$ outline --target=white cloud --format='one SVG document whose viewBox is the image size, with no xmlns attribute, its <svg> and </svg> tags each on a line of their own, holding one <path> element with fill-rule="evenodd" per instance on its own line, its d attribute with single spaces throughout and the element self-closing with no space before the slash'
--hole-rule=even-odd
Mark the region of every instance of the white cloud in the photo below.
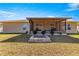
<svg viewBox="0 0 79 59">
<path fill-rule="evenodd" d="M 69 4 L 68 5 L 69 9 L 65 10 L 67 11 L 71 11 L 78 10 L 79 8 L 79 3 L 71 3 Z"/>
<path fill-rule="evenodd" d="M 7 11 L 0 10 L 0 16 L 5 17 L 12 17 L 16 15 L 15 13 Z"/>
<path fill-rule="evenodd" d="M 67 21 L 73 21 L 73 19 L 67 19 Z"/>
<path fill-rule="evenodd" d="M 55 16 L 46 16 L 51 18 L 52 17 L 57 17 Z"/>
</svg>

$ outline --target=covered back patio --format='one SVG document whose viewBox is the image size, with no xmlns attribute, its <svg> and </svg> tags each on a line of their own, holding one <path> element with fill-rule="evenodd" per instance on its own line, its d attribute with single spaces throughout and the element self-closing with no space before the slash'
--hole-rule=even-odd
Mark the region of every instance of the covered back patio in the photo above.
<svg viewBox="0 0 79 59">
<path fill-rule="evenodd" d="M 48 33 L 50 33 L 50 30 L 53 29 L 54 29 L 55 34 L 56 33 L 61 33 L 59 32 L 66 33 L 66 20 L 70 18 L 34 18 L 30 17 L 32 18 L 26 18 L 29 20 L 30 26 L 30 32 L 31 32 L 37 29 L 39 31 L 43 31 L 44 30 Z"/>
</svg>

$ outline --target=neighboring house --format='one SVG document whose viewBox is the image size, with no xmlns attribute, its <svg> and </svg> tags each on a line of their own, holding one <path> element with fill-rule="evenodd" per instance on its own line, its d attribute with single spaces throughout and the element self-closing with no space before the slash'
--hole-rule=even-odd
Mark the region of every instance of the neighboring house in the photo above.
<svg viewBox="0 0 79 59">
<path fill-rule="evenodd" d="M 29 22 L 26 20 L 15 20 L 13 21 L 1 21 L 0 24 L 0 33 L 26 33 L 26 31 L 29 31 Z"/>
</svg>

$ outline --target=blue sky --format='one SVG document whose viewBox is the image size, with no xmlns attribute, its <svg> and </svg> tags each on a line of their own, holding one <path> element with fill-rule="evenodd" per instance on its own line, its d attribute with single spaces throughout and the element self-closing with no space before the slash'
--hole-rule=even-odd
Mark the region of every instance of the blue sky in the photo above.
<svg viewBox="0 0 79 59">
<path fill-rule="evenodd" d="M 79 4 L 77 3 L 0 3 L 0 21 L 7 20 L 13 20 L 26 19 L 26 17 L 72 17 L 72 20 L 77 21 L 79 21 Z"/>
</svg>

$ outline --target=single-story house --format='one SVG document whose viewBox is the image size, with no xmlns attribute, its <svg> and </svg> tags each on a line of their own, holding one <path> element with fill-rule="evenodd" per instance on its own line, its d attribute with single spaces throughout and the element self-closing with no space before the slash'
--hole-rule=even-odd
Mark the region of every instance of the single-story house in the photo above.
<svg viewBox="0 0 79 59">
<path fill-rule="evenodd" d="M 66 20 L 71 18 L 67 17 L 69 18 L 63 18 L 63 17 L 61 18 L 57 17 L 53 18 L 38 18 L 34 17 L 36 18 L 32 17 L 28 17 L 30 18 L 26 18 L 29 20 L 30 26 L 30 32 L 38 28 L 39 30 L 43 30 L 50 31 L 51 28 L 56 28 L 56 31 L 54 32 L 58 32 L 69 33 L 77 33 L 77 22 L 72 21 L 68 21 Z"/>
<path fill-rule="evenodd" d="M 48 18 L 44 17 L 46 18 L 34 17 L 28 17 L 24 20 L 14 20 L 10 21 L 12 20 L 8 21 L 0 21 L 0 33 L 26 33 L 27 30 L 28 32 L 29 33 L 37 28 L 40 30 L 43 30 L 50 31 L 51 28 L 56 28 L 56 32 L 60 32 L 60 31 L 64 33 L 77 33 L 78 32 L 77 28 L 78 26 L 78 22 L 74 21 L 68 21 L 66 20 L 70 18 L 62 18 L 64 17 L 60 18 L 57 17 L 53 18 Z"/>
</svg>

